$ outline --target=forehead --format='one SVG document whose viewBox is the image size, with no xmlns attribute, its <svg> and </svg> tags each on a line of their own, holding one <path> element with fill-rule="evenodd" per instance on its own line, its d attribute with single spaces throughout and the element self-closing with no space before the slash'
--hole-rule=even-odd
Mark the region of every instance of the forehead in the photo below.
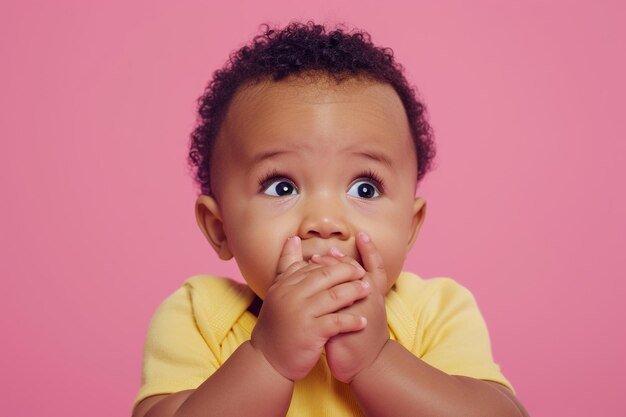
<svg viewBox="0 0 626 417">
<path fill-rule="evenodd" d="M 403 105 L 394 89 L 390 85 L 361 78 L 350 78 L 338 83 L 331 78 L 309 76 L 289 79 L 277 82 L 265 81 L 243 87 L 234 97 L 215 145 L 213 161 L 216 169 L 224 162 L 252 161 L 261 154 L 287 149 L 295 151 L 337 153 L 357 150 L 382 154 L 394 163 L 402 163 L 402 159 L 411 159 L 415 165 L 415 151 Z"/>
</svg>

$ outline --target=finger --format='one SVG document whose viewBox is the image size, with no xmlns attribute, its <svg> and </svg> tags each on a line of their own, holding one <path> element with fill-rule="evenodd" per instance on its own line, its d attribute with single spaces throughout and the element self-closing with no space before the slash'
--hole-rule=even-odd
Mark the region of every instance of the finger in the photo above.
<svg viewBox="0 0 626 417">
<path fill-rule="evenodd" d="M 328 251 L 326 255 L 315 255 L 311 258 L 311 262 L 313 262 L 324 265 L 332 265 L 341 262 L 353 265 L 357 268 L 363 268 L 359 262 L 355 259 L 342 253 L 338 249 L 333 247 Z"/>
<path fill-rule="evenodd" d="M 319 264 L 313 263 L 308 263 L 305 261 L 300 261 L 293 264 L 283 273 L 283 277 L 281 280 L 288 284 L 293 285 L 297 284 L 306 278 L 311 272 L 324 266 Z"/>
<path fill-rule="evenodd" d="M 312 308 L 311 312 L 314 316 L 319 317 L 331 313 L 333 313 L 350 306 L 360 299 L 367 297 L 370 292 L 370 283 L 364 280 L 355 280 L 357 281 L 348 282 L 337 285 L 326 290 L 316 294 L 310 298 Z"/>
<path fill-rule="evenodd" d="M 320 334 L 323 338 L 330 338 L 342 333 L 352 332 L 361 330 L 367 326 L 367 319 L 363 316 L 344 313 L 332 313 L 319 318 Z"/>
<path fill-rule="evenodd" d="M 386 281 L 386 271 L 384 267 L 382 256 L 367 233 L 363 232 L 358 232 L 356 240 L 356 245 L 362 260 L 365 270 L 373 274 L 375 279 L 379 280 L 384 278 Z"/>
<path fill-rule="evenodd" d="M 310 262 L 320 265 L 331 266 L 329 265 L 334 265 L 340 262 L 338 259 L 332 256 L 315 254 L 310 258 Z"/>
<path fill-rule="evenodd" d="M 342 283 L 361 279 L 365 274 L 365 270 L 359 266 L 358 268 L 350 264 L 338 262 L 337 264 L 328 266 L 321 266 L 303 275 L 306 275 L 298 285 L 300 285 L 301 295 L 308 298 Z M 297 274 L 300 275 L 300 270 Z"/>
<path fill-rule="evenodd" d="M 333 256 L 335 256 L 338 261 L 351 264 L 352 265 L 359 268 L 363 268 L 363 266 L 354 258 L 350 256 L 347 256 L 340 252 L 335 248 L 331 248 L 329 252 L 329 254 L 333 254 Z M 336 255 L 337 252 L 341 255 L 337 258 Z"/>
<path fill-rule="evenodd" d="M 337 258 L 341 258 L 345 257 L 345 254 L 335 247 L 331 247 L 328 252 L 329 255 L 334 257 Z"/>
<path fill-rule="evenodd" d="M 332 265 L 337 263 L 345 258 L 345 254 L 335 247 L 331 247 L 326 254 L 314 254 L 310 259 L 311 262 L 313 262 L 324 265 Z"/>
<path fill-rule="evenodd" d="M 295 263 L 299 262 L 303 262 L 301 240 L 298 236 L 293 236 L 288 238 L 284 244 L 280 255 L 278 260 L 277 269 L 277 274 L 282 274 L 287 271 L 288 268 Z"/>
<path fill-rule="evenodd" d="M 364 329 L 367 325 L 367 319 L 361 315 L 345 313 L 331 313 L 317 319 L 319 323 L 319 333 L 323 338 L 328 339 L 342 333 L 356 332 Z"/>
</svg>

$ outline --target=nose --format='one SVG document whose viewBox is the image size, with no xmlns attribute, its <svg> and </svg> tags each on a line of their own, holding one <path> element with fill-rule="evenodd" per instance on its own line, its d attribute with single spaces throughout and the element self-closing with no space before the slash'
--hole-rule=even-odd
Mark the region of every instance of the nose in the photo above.
<svg viewBox="0 0 626 417">
<path fill-rule="evenodd" d="M 304 210 L 299 232 L 299 236 L 304 239 L 317 237 L 326 239 L 331 238 L 346 240 L 350 237 L 350 231 L 341 202 L 330 201 L 330 199 L 319 199 L 308 203 Z"/>
</svg>

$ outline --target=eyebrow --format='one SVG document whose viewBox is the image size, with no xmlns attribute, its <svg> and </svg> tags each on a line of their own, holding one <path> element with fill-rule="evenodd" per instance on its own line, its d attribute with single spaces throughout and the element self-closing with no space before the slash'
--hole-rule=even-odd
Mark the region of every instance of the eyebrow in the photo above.
<svg viewBox="0 0 626 417">
<path fill-rule="evenodd" d="M 356 151 L 351 153 L 353 155 L 360 156 L 375 161 L 382 163 L 386 165 L 390 168 L 393 168 L 391 159 L 384 154 L 379 152 L 371 151 Z"/>
<path fill-rule="evenodd" d="M 386 154 L 380 152 L 367 150 L 365 151 L 353 151 L 349 154 L 361 157 L 381 163 L 389 167 L 389 168 L 393 168 L 392 161 Z M 292 150 L 268 150 L 270 151 L 263 152 L 254 156 L 252 163 L 253 165 L 263 161 L 280 155 L 296 153 Z"/>
<path fill-rule="evenodd" d="M 294 153 L 294 151 L 288 150 L 272 150 L 264 152 L 263 152 L 259 154 L 255 155 L 252 161 L 252 165 L 256 164 L 267 159 L 270 159 L 276 156 L 284 154 Z"/>
</svg>

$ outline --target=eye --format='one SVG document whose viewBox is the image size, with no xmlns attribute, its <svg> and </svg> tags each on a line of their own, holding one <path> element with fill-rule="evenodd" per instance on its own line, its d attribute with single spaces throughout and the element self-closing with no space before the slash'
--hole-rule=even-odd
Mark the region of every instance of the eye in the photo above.
<svg viewBox="0 0 626 417">
<path fill-rule="evenodd" d="M 370 180 L 358 180 L 352 184 L 348 191 L 348 195 L 364 199 L 371 199 L 380 196 L 380 193 L 376 185 Z"/>
<path fill-rule="evenodd" d="M 285 196 L 297 194 L 297 190 L 295 185 L 290 181 L 284 178 L 277 178 L 279 179 L 270 180 L 266 182 L 263 186 L 263 193 L 267 195 L 280 197 Z"/>
</svg>

